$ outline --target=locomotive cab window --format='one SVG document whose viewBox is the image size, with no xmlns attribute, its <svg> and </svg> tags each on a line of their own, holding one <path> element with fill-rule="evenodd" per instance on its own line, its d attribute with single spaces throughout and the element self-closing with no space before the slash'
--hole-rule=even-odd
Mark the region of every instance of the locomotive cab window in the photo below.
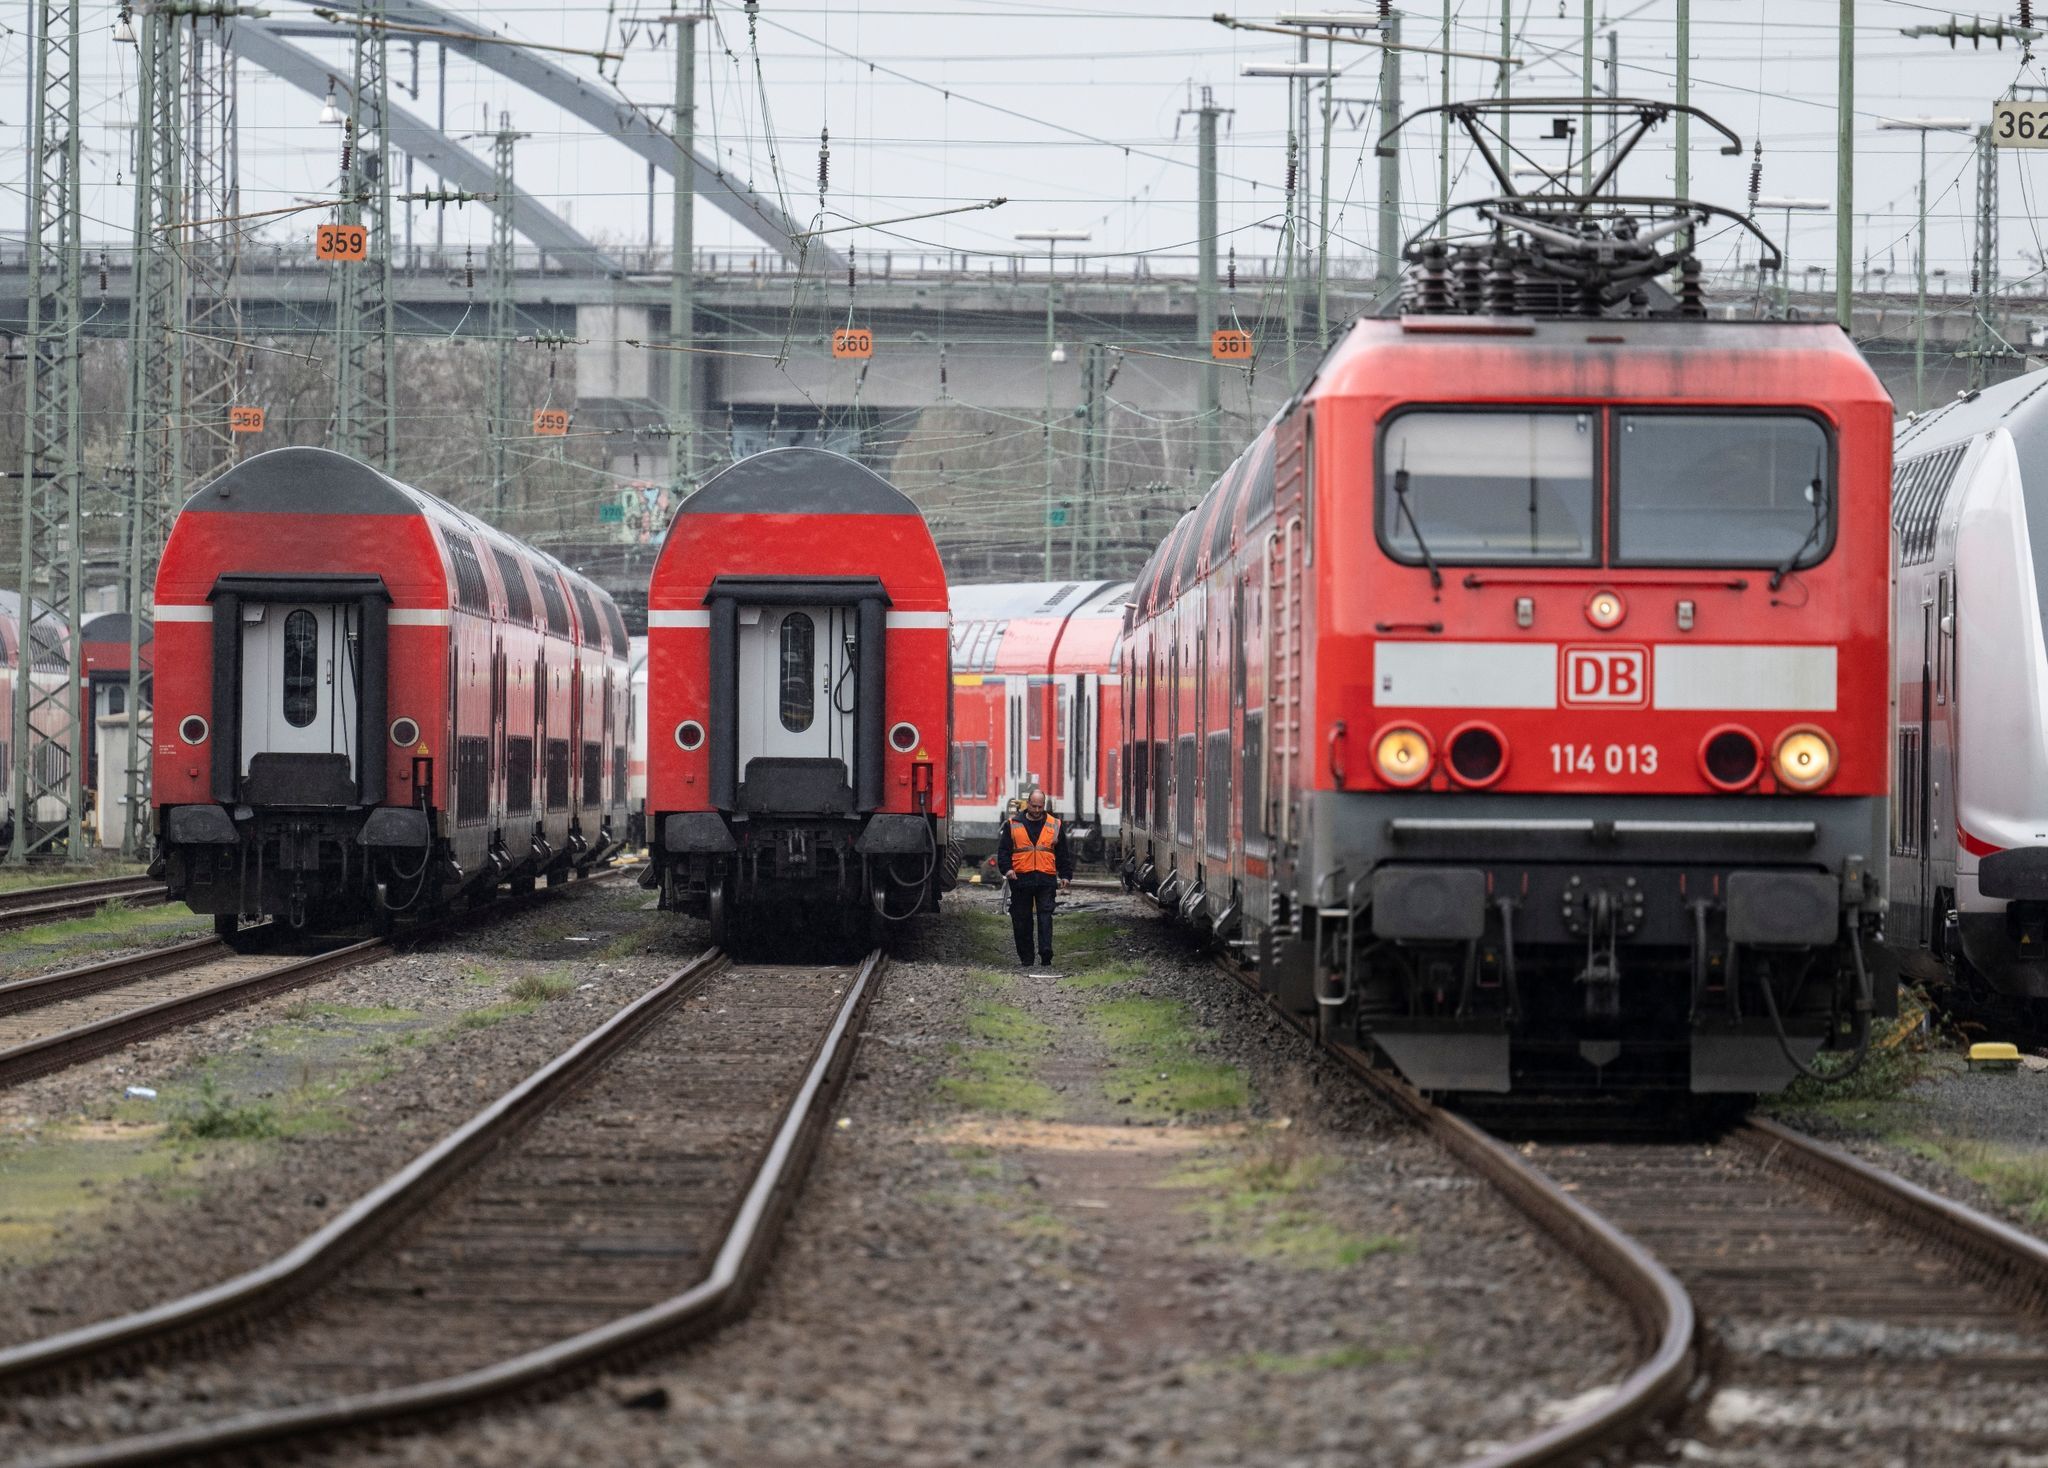
<svg viewBox="0 0 2048 1468">
<path fill-rule="evenodd" d="M 1596 415 L 1587 411 L 1422 410 L 1402 413 L 1387 422 L 1380 443 L 1378 520 L 1381 543 L 1397 559 L 1411 564 L 1524 562 L 1578 564 L 1596 559 Z"/>
<path fill-rule="evenodd" d="M 1791 413 L 1619 412 L 1615 416 L 1614 563 L 1633 565 L 1675 564 L 1797 568 L 1814 565 L 1828 553 L 1833 537 L 1833 478 L 1829 440 L 1824 428 L 1811 418 Z"/>
</svg>

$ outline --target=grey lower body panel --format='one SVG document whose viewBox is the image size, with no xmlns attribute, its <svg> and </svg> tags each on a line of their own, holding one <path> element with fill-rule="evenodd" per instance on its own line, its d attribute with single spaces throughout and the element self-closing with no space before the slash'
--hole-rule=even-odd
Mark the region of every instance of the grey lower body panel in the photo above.
<svg viewBox="0 0 2048 1468">
<path fill-rule="evenodd" d="M 1791 1060 L 1848 1043 L 1847 1021 L 1866 977 L 1877 1015 L 1895 1012 L 1897 969 L 1879 945 L 1888 826 L 1884 800 L 1860 797 L 1532 797 L 1463 793 L 1390 795 L 1320 793 L 1303 804 L 1297 878 L 1274 906 L 1310 949 L 1312 982 L 1327 1025 L 1379 1046 L 1415 1083 L 1440 1091 L 1663 1089 L 1757 1094 L 1782 1088 L 1796 1075 Z"/>
</svg>

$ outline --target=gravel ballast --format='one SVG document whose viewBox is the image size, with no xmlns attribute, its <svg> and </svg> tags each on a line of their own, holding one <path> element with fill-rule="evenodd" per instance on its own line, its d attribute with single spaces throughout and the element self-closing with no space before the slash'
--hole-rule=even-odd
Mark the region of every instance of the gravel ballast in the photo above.
<svg viewBox="0 0 2048 1468">
<path fill-rule="evenodd" d="M 1062 933 L 1091 932 L 1092 953 L 1063 953 L 1067 981 L 1004 973 L 988 895 L 965 892 L 907 943 L 874 1004 L 858 1065 L 764 1289 L 747 1316 L 710 1341 L 539 1407 L 329 1452 L 328 1461 L 428 1465 L 550 1462 L 919 1465 L 967 1463 L 1444 1464 L 1565 1414 L 1621 1377 L 1633 1354 L 1627 1326 L 1609 1300 L 1489 1191 L 1388 1115 L 1148 913 L 1118 897 L 1077 900 Z"/>
<path fill-rule="evenodd" d="M 0 1343 L 16 1343 L 151 1305 L 235 1275 L 287 1249 L 702 947 L 701 932 L 645 908 L 649 898 L 628 880 L 565 890 L 497 921 L 0 1093 Z M 46 1177 L 52 1165 L 73 1169 L 78 1206 L 9 1232 L 23 1205 L 8 1180 Z M 138 1155 L 152 1162 L 142 1176 L 119 1177 Z M 131 1085 L 155 1089 L 155 1100 L 126 1097 Z"/>
</svg>

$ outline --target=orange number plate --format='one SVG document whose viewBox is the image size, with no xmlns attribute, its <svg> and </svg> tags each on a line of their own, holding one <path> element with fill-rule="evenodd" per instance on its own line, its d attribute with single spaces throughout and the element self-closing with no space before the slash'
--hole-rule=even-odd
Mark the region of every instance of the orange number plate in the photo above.
<svg viewBox="0 0 2048 1468">
<path fill-rule="evenodd" d="M 867 359 L 873 356 L 873 340 L 871 332 L 866 329 L 840 329 L 833 332 L 832 347 L 834 357 L 842 359 Z"/>
<path fill-rule="evenodd" d="M 367 228 L 360 225 L 336 224 L 323 224 L 316 227 L 316 255 L 319 259 L 345 261 L 364 261 L 367 257 Z"/>
<path fill-rule="evenodd" d="M 1212 334 L 1212 358 L 1219 361 L 1234 362 L 1248 362 L 1254 357 L 1254 345 L 1252 335 L 1240 330 L 1221 330 Z"/>
<path fill-rule="evenodd" d="M 566 436 L 569 428 L 569 414 L 566 410 L 550 409 L 539 409 L 534 411 L 532 421 L 534 434 L 540 436 Z"/>
<path fill-rule="evenodd" d="M 229 413 L 229 425 L 232 434 L 250 434 L 263 432 L 265 428 L 265 408 L 258 406 L 231 406 Z"/>
</svg>

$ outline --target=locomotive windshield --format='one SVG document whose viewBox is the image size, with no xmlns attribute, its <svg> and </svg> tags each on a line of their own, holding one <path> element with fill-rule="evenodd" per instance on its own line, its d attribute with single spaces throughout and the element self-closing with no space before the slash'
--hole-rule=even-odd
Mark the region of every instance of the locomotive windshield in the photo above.
<svg viewBox="0 0 2048 1468">
<path fill-rule="evenodd" d="M 1756 567 L 1810 565 L 1826 554 L 1831 538 L 1828 440 L 1819 423 L 1796 414 L 1620 413 L 1615 416 L 1615 564 L 1676 564 Z"/>
<path fill-rule="evenodd" d="M 1595 416 L 1587 411 L 1461 411 L 1406 412 L 1388 422 L 1382 441 L 1381 537 L 1390 552 L 1403 560 L 1584 563 L 1596 558 Z"/>
</svg>

